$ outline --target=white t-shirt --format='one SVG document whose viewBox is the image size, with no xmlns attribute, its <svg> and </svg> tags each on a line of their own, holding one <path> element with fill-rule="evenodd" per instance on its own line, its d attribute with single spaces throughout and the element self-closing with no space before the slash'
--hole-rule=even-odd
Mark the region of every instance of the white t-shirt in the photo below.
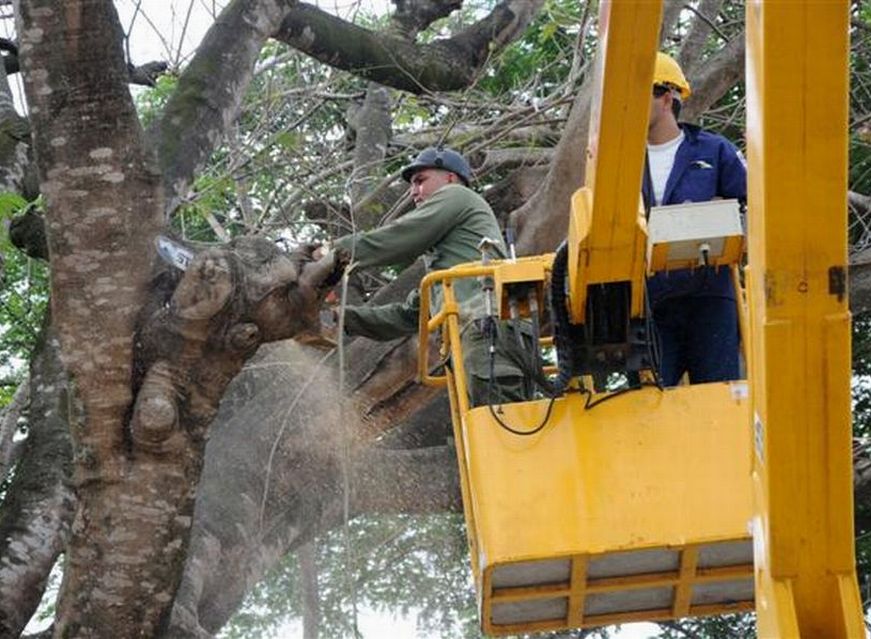
<svg viewBox="0 0 871 639">
<path fill-rule="evenodd" d="M 684 132 L 680 131 L 679 135 L 670 141 L 657 145 L 647 144 L 648 162 L 654 197 L 653 205 L 658 205 L 662 201 L 669 176 L 673 167 L 677 150 L 685 137 Z"/>
</svg>

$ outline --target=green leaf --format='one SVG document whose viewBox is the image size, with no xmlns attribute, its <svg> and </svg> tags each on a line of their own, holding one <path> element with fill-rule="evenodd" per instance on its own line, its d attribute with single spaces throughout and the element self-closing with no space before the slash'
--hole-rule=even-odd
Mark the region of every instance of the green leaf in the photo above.
<svg viewBox="0 0 871 639">
<path fill-rule="evenodd" d="M 541 32 L 539 39 L 540 42 L 543 42 L 552 38 L 556 33 L 559 27 L 558 22 L 552 21 L 547 23 L 542 27 Z"/>
<path fill-rule="evenodd" d="M 0 192 L 0 216 L 4 217 L 8 217 L 16 213 L 21 209 L 25 208 L 28 204 L 27 200 L 17 193 L 11 192 Z"/>
</svg>

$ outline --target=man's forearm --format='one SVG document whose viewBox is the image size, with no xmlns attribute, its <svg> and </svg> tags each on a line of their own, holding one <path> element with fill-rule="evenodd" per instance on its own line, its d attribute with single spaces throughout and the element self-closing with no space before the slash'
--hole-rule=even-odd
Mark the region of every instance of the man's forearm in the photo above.
<svg viewBox="0 0 871 639">
<path fill-rule="evenodd" d="M 345 308 L 344 330 L 347 335 L 360 336 L 379 341 L 387 341 L 418 332 L 418 313 L 416 309 L 403 302 L 378 306 L 350 306 Z"/>
</svg>

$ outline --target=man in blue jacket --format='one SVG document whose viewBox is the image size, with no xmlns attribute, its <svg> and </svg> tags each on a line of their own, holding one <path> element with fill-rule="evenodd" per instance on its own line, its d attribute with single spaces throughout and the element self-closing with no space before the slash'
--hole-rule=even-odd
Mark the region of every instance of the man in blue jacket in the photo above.
<svg viewBox="0 0 871 639">
<path fill-rule="evenodd" d="M 660 374 L 663 385 L 674 386 L 687 371 L 691 384 L 736 379 L 739 375 L 739 340 L 736 298 L 729 268 L 700 267 L 657 274 L 648 279 L 648 295 L 660 344 Z M 722 199 L 736 199 L 746 203 L 746 165 L 739 151 L 726 139 L 696 126 L 678 122 L 681 101 L 690 96 L 690 86 L 676 61 L 666 54 L 658 53 L 657 57 L 648 132 L 647 163 L 642 188 L 645 207 Z"/>
</svg>

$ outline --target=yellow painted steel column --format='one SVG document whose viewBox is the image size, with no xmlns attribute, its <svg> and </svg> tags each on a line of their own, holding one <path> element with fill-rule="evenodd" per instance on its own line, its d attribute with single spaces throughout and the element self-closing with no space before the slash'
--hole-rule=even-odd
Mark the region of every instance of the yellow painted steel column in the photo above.
<svg viewBox="0 0 871 639">
<path fill-rule="evenodd" d="M 847 263 L 848 36 L 849 2 L 845 0 L 751 0 L 747 5 L 747 125 L 749 172 L 749 281 L 751 302 L 751 380 L 755 440 L 754 465 L 754 531 L 758 633 L 759 637 L 865 637 L 856 579 L 852 515 L 850 322 L 846 285 Z"/>
<path fill-rule="evenodd" d="M 646 247 L 646 226 L 640 204 L 640 198 L 655 60 L 662 10 L 662 0 L 602 0 L 599 15 L 600 48 L 597 54 L 584 187 L 573 195 L 569 234 L 570 309 L 573 322 L 584 323 L 587 284 L 632 281 L 632 316 L 640 316 L 643 306 L 644 254 Z"/>
</svg>

